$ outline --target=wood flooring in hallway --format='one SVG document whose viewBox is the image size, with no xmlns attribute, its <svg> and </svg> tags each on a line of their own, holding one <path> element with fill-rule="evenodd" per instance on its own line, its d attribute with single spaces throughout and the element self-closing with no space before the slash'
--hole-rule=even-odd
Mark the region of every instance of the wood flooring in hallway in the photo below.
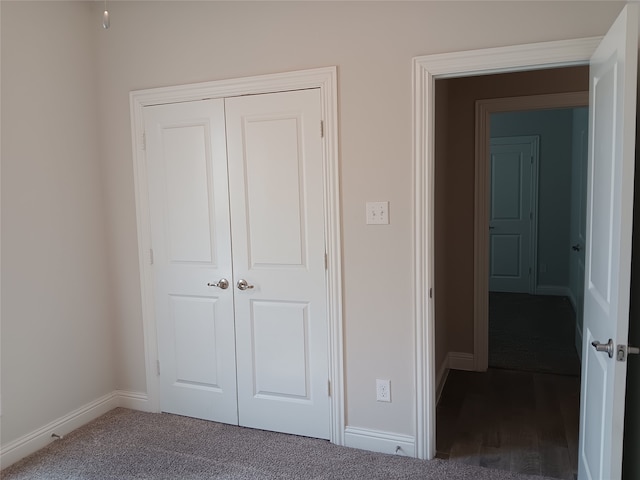
<svg viewBox="0 0 640 480">
<path fill-rule="evenodd" d="M 450 370 L 437 409 L 436 419 L 437 439 L 437 457 L 465 463 L 533 475 L 538 475 L 571 480 L 577 478 L 578 433 L 580 382 L 579 376 L 560 375 L 490 368 L 486 373 Z"/>
</svg>

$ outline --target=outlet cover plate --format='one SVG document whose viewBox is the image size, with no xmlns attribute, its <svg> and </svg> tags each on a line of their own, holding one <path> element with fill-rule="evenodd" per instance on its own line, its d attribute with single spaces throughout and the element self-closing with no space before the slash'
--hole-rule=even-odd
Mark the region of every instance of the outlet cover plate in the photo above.
<svg viewBox="0 0 640 480">
<path fill-rule="evenodd" d="M 390 380 L 384 379 L 376 379 L 376 400 L 380 402 L 391 402 Z"/>
</svg>

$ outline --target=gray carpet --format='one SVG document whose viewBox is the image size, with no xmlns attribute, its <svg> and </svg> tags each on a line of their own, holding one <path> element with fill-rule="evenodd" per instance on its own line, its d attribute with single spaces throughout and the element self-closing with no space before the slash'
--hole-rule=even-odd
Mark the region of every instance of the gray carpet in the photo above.
<svg viewBox="0 0 640 480">
<path fill-rule="evenodd" d="M 421 461 L 413 458 L 375 453 L 332 445 L 326 441 L 243 428 L 167 414 L 152 414 L 118 408 L 1 472 L 0 477 L 4 480 L 30 479 L 64 480 L 97 479 L 103 480 L 144 479 L 174 479 L 189 480 L 212 479 L 359 479 L 409 479 L 538 480 L 542 478 L 471 466 L 445 460 Z"/>
<path fill-rule="evenodd" d="M 569 299 L 565 297 L 491 292 L 489 298 L 489 367 L 577 376 L 580 376 L 580 363 L 575 347 L 575 315 Z"/>
</svg>

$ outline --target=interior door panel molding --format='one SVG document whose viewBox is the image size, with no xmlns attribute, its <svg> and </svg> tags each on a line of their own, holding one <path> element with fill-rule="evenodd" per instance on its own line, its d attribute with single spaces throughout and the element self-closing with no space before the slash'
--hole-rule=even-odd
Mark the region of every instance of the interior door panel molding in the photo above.
<svg viewBox="0 0 640 480">
<path fill-rule="evenodd" d="M 151 242 L 147 172 L 145 162 L 144 107 L 156 105 L 249 95 L 319 88 L 324 132 L 322 154 L 324 185 L 323 200 L 325 213 L 324 230 L 327 258 L 327 309 L 329 329 L 329 378 L 332 388 L 330 403 L 330 439 L 334 444 L 343 445 L 345 420 L 344 416 L 342 286 L 342 275 L 339 183 L 337 105 L 337 67 L 325 67 L 315 69 L 193 84 L 147 89 L 130 92 L 130 107 L 139 261 L 146 377 L 149 409 L 158 412 L 160 407 L 160 394 L 158 377 L 156 368 L 158 357 L 153 291 L 153 274 L 150 260 Z"/>
</svg>

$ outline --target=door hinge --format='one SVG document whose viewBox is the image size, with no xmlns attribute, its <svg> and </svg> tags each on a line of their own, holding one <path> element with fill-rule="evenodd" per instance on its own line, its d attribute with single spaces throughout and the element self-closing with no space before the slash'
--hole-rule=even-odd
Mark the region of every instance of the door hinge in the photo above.
<svg viewBox="0 0 640 480">
<path fill-rule="evenodd" d="M 143 132 L 142 135 L 142 150 L 145 151 L 146 151 L 146 132 Z"/>
<path fill-rule="evenodd" d="M 321 138 L 324 138 L 324 123 L 322 120 L 320 123 L 320 134 Z"/>
<path fill-rule="evenodd" d="M 326 270 L 328 270 L 328 255 L 325 251 L 324 258 L 325 271 Z"/>
<path fill-rule="evenodd" d="M 331 397 L 331 382 L 332 381 L 328 380 L 328 396 Z"/>
<path fill-rule="evenodd" d="M 429 298 L 433 298 L 433 289 L 431 288 L 429 288 Z"/>
<path fill-rule="evenodd" d="M 153 265 L 154 263 L 154 253 L 153 249 L 150 249 L 149 257 L 150 265 Z"/>
<path fill-rule="evenodd" d="M 159 358 L 156 363 L 157 369 L 157 374 L 159 377 L 160 373 L 160 363 Z"/>
</svg>

